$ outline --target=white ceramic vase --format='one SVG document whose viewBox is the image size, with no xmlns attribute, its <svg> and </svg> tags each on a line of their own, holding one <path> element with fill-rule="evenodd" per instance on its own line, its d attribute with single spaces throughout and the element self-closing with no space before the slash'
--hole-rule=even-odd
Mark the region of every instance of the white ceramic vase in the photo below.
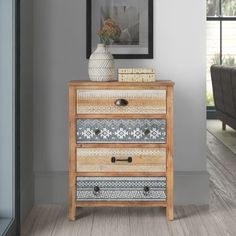
<svg viewBox="0 0 236 236">
<path fill-rule="evenodd" d="M 88 68 L 89 76 L 91 81 L 111 81 L 116 79 L 115 74 L 115 66 L 114 59 L 112 55 L 108 50 L 104 44 L 98 44 L 96 49 L 91 55 L 89 60 L 89 64 Z"/>
</svg>

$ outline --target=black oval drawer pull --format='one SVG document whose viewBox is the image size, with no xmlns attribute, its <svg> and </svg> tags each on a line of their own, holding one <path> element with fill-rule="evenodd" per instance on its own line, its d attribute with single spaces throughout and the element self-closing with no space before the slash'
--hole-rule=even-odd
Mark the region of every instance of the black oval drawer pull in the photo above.
<svg viewBox="0 0 236 236">
<path fill-rule="evenodd" d="M 98 135 L 102 132 L 98 129 L 97 129 L 94 131 L 96 135 Z"/>
<path fill-rule="evenodd" d="M 147 128 L 144 132 L 145 135 L 149 135 L 150 134 L 150 130 L 148 129 Z"/>
<path fill-rule="evenodd" d="M 143 193 L 144 195 L 148 195 L 150 192 L 150 188 L 147 186 L 146 185 L 143 189 Z"/>
<path fill-rule="evenodd" d="M 115 101 L 115 105 L 117 106 L 124 107 L 122 106 L 127 106 L 128 105 L 128 101 L 125 99 L 118 99 Z"/>
<path fill-rule="evenodd" d="M 94 189 L 93 194 L 97 196 L 97 194 L 98 196 L 100 192 L 100 188 L 97 186 L 95 186 Z"/>
<path fill-rule="evenodd" d="M 127 159 L 117 159 L 116 157 L 112 157 L 111 160 L 112 163 L 115 163 L 117 161 L 126 161 L 130 163 L 132 162 L 132 157 L 128 157 Z"/>
</svg>

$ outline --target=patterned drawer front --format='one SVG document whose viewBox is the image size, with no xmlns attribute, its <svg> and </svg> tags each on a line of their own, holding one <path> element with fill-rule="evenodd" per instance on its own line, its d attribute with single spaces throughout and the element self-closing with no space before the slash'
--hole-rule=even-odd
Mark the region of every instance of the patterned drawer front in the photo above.
<svg viewBox="0 0 236 236">
<path fill-rule="evenodd" d="M 77 177 L 77 201 L 166 201 L 166 177 Z"/>
<path fill-rule="evenodd" d="M 166 114 L 166 90 L 77 90 L 77 114 Z M 122 106 L 119 106 L 115 104 L 118 99 L 125 99 L 128 103 Z"/>
<path fill-rule="evenodd" d="M 77 119 L 77 143 L 166 143 L 166 120 L 162 119 Z"/>
<path fill-rule="evenodd" d="M 166 172 L 166 148 L 148 148 L 144 149 L 140 148 L 77 148 L 77 172 Z"/>
</svg>

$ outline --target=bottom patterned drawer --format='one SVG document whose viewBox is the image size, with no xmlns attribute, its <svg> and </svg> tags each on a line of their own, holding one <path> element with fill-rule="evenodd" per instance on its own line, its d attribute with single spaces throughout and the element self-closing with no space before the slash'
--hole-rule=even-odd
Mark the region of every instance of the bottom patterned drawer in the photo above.
<svg viewBox="0 0 236 236">
<path fill-rule="evenodd" d="M 77 201 L 166 201 L 166 177 L 77 177 Z"/>
</svg>

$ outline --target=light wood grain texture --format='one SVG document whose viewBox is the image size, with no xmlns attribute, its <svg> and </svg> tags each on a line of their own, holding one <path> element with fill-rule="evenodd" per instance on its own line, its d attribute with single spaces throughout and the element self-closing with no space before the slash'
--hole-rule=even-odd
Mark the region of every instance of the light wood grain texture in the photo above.
<svg viewBox="0 0 236 236">
<path fill-rule="evenodd" d="M 68 212 L 68 216 L 70 220 L 75 220 L 76 214 L 75 196 L 76 194 L 75 190 L 76 182 L 75 176 L 76 170 L 76 147 L 75 149 L 76 143 L 75 137 L 76 135 L 76 120 L 75 116 L 76 112 L 75 108 L 76 102 L 76 91 L 74 87 L 70 87 L 69 90 L 69 190 L 68 197 L 69 197 L 68 201 L 69 207 Z"/>
<path fill-rule="evenodd" d="M 166 176 L 166 172 L 76 172 L 77 176 L 148 176 L 157 176 L 161 177 L 162 176 Z"/>
<path fill-rule="evenodd" d="M 85 144 L 77 144 L 76 147 L 79 148 L 105 148 L 103 147 L 112 148 L 167 148 L 167 144 L 153 144 L 147 143 L 149 144 L 141 143 L 138 144 L 136 143 L 129 144 L 125 143 L 123 144 L 119 143 L 105 144 L 101 143 L 97 144 L 89 144 L 83 143 Z"/>
<path fill-rule="evenodd" d="M 167 151 L 167 206 L 166 211 L 167 217 L 170 221 L 174 219 L 174 211 L 173 213 L 174 208 L 173 204 L 174 198 L 173 194 L 174 188 L 173 190 L 174 186 L 173 180 L 174 182 L 173 173 L 173 89 L 172 87 L 168 87 L 167 92 L 167 146 L 168 144 Z"/>
<path fill-rule="evenodd" d="M 118 208 L 99 208 L 79 208 L 78 220 L 72 222 L 67 219 L 67 206 L 59 205 L 40 205 L 34 207 L 24 223 L 22 229 L 22 236 L 40 236 L 38 235 L 67 236 L 79 235 L 88 236 L 154 236 L 158 235 L 169 236 L 199 235 L 200 236 L 236 236 L 236 186 L 236 178 L 235 174 L 236 166 L 236 155 L 234 154 L 213 136 L 208 133 L 208 148 L 207 157 L 208 155 L 207 167 L 210 177 L 210 199 L 209 206 L 179 206 L 175 207 L 175 220 L 171 222 L 167 221 L 164 214 L 164 208 L 128 208 L 124 207 Z"/>
<path fill-rule="evenodd" d="M 70 86 L 75 86 L 79 88 L 96 89 L 122 89 L 156 89 L 158 85 L 159 90 L 160 89 L 164 89 L 169 86 L 174 86 L 174 82 L 169 80 L 159 80 L 155 82 L 139 83 L 129 83 L 112 81 L 110 82 L 93 82 L 86 80 L 81 81 L 83 80 L 77 81 L 79 80 L 73 80 L 75 81 L 71 81 L 67 84 Z"/>
<path fill-rule="evenodd" d="M 143 172 L 165 172 L 166 170 L 166 165 L 162 163 L 148 164 L 132 164 L 126 163 L 128 164 L 123 163 L 123 164 L 118 163 L 111 165 L 113 164 L 105 164 L 106 162 L 110 162 L 110 158 L 103 158 L 99 158 L 96 160 L 103 164 L 99 164 L 94 163 L 86 164 L 82 164 L 79 162 L 77 162 L 77 171 L 78 173 L 89 172 L 115 172 L 113 173 L 122 172 L 136 173 Z M 165 160 L 161 161 L 164 162 L 164 161 Z"/>
<path fill-rule="evenodd" d="M 121 149 L 113 148 L 77 148 L 77 172 L 166 172 L 166 149 L 155 149 L 125 148 L 119 148 Z M 124 161 L 118 161 L 121 160 L 128 160 L 128 156 L 132 158 L 132 162 Z M 111 161 L 112 157 L 116 159 L 115 163 Z"/>
<path fill-rule="evenodd" d="M 120 119 L 148 119 L 146 118 L 153 119 L 164 119 L 166 118 L 166 114 L 104 114 L 77 114 L 76 117 L 77 119 L 81 118 L 79 119 L 94 119 L 100 119 L 104 118 L 109 119 L 115 119 L 113 118 Z"/>
<path fill-rule="evenodd" d="M 89 201 L 87 202 L 77 202 L 76 204 L 77 206 L 86 207 L 135 207 L 136 206 L 141 207 L 166 207 L 166 205 L 167 205 L 165 201 L 152 202 L 136 201 L 128 202 L 130 201 L 113 201 L 101 202 L 103 201 L 97 202 L 93 202 Z"/>
<path fill-rule="evenodd" d="M 85 90 L 77 89 L 77 114 L 166 114 L 166 90 L 158 90 L 160 89 L 152 90 L 91 90 Z M 124 106 L 119 106 L 115 104 L 118 99 L 124 99 L 128 104 Z"/>
<path fill-rule="evenodd" d="M 173 220 L 173 151 L 172 147 L 173 143 L 173 125 L 172 121 L 173 117 L 173 89 L 174 83 L 171 81 L 158 81 L 150 83 L 122 83 L 116 82 L 102 83 L 83 81 L 73 81 L 69 83 L 70 117 L 70 164 L 69 170 L 70 174 L 69 181 L 70 182 L 69 189 L 69 219 L 75 220 L 76 206 L 81 203 L 75 201 L 75 176 L 167 176 L 167 204 L 165 203 L 167 218 Z M 87 144 L 89 143 L 79 144 L 75 144 L 76 130 L 75 123 L 77 118 L 95 119 L 163 119 L 167 119 L 167 135 L 168 139 L 166 144 L 132 143 L 123 144 L 119 143 L 102 144 Z M 110 155 L 100 156 L 95 155 L 92 157 L 76 155 L 75 153 L 77 148 L 84 149 L 88 148 L 93 149 L 108 148 L 133 148 L 148 149 L 149 151 L 153 148 L 165 148 L 167 151 L 164 156 L 157 155 L 153 156 L 133 156 L 133 163 L 116 163 L 111 164 L 110 159 Z M 114 104 L 116 100 L 122 98 L 128 101 L 127 107 L 118 107 Z M 104 203 L 102 205 L 113 206 L 117 206 L 117 201 L 116 202 Z M 141 202 L 137 202 L 136 206 L 143 206 L 147 203 Z M 127 203 L 121 203 L 127 206 L 132 206 Z M 117 158 L 123 158 L 125 155 L 121 155 Z"/>
</svg>

